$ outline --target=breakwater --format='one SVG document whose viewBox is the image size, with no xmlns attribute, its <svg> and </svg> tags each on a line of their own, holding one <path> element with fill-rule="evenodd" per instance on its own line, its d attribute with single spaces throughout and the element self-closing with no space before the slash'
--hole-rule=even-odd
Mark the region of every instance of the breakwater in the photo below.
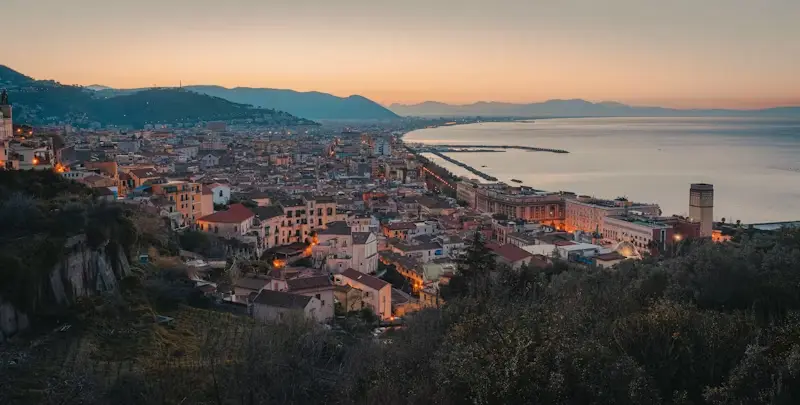
<svg viewBox="0 0 800 405">
<path fill-rule="evenodd" d="M 487 149 L 516 149 L 535 152 L 543 152 L 558 153 L 565 154 L 570 152 L 562 149 L 545 148 L 514 145 L 472 145 L 450 144 L 437 144 L 435 145 L 425 145 L 419 148 L 420 150 L 429 151 L 445 149 L 460 149 L 460 150 L 476 148 Z"/>
<path fill-rule="evenodd" d="M 455 165 L 459 166 L 484 179 L 488 181 L 498 181 L 498 179 L 474 168 L 471 166 L 459 161 L 452 158 L 436 150 L 427 151 Z"/>
</svg>

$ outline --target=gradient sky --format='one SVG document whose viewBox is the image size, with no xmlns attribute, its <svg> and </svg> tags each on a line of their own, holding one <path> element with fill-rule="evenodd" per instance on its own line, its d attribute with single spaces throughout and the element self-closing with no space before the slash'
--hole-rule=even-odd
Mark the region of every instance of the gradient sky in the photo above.
<svg viewBox="0 0 800 405">
<path fill-rule="evenodd" d="M 6 38 L 0 48 L 0 62 L 36 78 L 85 85 L 98 83 L 115 87 L 173 86 L 179 83 L 282 88 L 323 91 L 342 96 L 358 93 L 383 103 L 435 100 L 454 103 L 485 101 L 531 102 L 555 98 L 577 98 L 682 107 L 724 107 L 743 108 L 800 104 L 800 0 L 161 0 L 1 0 L 0 13 Z"/>
</svg>

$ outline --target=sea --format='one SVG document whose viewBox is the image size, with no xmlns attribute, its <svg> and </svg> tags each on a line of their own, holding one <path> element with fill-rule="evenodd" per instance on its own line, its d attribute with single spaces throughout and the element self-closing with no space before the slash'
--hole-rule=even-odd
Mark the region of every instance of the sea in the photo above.
<svg viewBox="0 0 800 405">
<path fill-rule="evenodd" d="M 665 215 L 688 215 L 690 183 L 712 183 L 715 189 L 714 220 L 741 221 L 745 224 L 800 220 L 800 118 L 788 118 L 576 118 L 445 126 L 414 131 L 404 135 L 405 143 L 484 145 L 517 145 L 568 150 L 568 154 L 514 150 L 499 152 L 454 152 L 447 155 L 512 185 L 511 179 L 521 180 L 523 185 L 547 191 L 567 191 L 603 198 L 625 197 L 638 202 L 659 203 Z M 456 174 L 477 177 L 464 169 L 430 154 L 431 159 Z"/>
</svg>

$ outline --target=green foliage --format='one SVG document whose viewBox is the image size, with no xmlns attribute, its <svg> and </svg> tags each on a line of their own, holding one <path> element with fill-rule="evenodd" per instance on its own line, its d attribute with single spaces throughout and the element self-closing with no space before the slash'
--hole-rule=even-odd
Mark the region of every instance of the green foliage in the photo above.
<svg viewBox="0 0 800 405">
<path fill-rule="evenodd" d="M 119 252 L 129 256 L 144 234 L 136 222 L 143 216 L 124 205 L 97 201 L 92 190 L 78 183 L 66 180 L 51 171 L 0 171 L 0 233 L 0 295 L 15 304 L 17 308 L 32 314 L 47 300 L 49 276 L 52 269 L 70 253 L 67 241 L 80 244 L 83 236 L 88 247 L 94 249 L 106 249 L 106 253 L 115 257 Z M 149 232 L 164 232 L 164 227 L 149 229 Z"/>
<path fill-rule="evenodd" d="M 284 112 L 267 109 L 258 109 L 248 105 L 233 103 L 224 99 L 175 88 L 148 89 L 111 97 L 100 96 L 96 93 L 78 86 L 62 85 L 58 83 L 37 81 L 27 85 L 24 91 L 9 90 L 9 97 L 15 108 L 15 117 L 17 121 L 35 124 L 45 124 L 51 122 L 68 121 L 78 124 L 88 124 L 94 122 L 109 125 L 141 127 L 146 124 L 165 123 L 193 123 L 203 121 L 259 119 L 268 124 L 284 126 L 301 125 L 316 125 L 314 122 L 296 117 Z"/>
<path fill-rule="evenodd" d="M 442 295 L 445 300 L 450 300 L 454 298 L 468 296 L 476 298 L 486 294 L 490 284 L 491 273 L 496 267 L 494 254 L 486 245 L 481 232 L 475 232 L 472 238 L 468 243 L 463 255 L 458 259 L 458 271 L 447 286 L 442 289 Z"/>
</svg>

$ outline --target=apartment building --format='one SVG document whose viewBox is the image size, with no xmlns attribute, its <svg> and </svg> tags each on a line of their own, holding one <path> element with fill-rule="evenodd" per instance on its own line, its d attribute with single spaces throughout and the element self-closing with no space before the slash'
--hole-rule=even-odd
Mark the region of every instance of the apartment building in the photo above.
<svg viewBox="0 0 800 405">
<path fill-rule="evenodd" d="M 174 208 L 170 206 L 170 212 L 176 211 L 180 213 L 184 226 L 194 223 L 195 220 L 203 216 L 203 208 L 202 189 L 199 183 L 183 181 L 172 181 L 165 183 L 161 183 L 151 184 L 153 196 L 161 196 L 171 203 L 174 203 Z"/>
<path fill-rule="evenodd" d="M 600 232 L 604 218 L 608 216 L 618 216 L 633 213 L 644 216 L 657 216 L 661 214 L 660 207 L 656 204 L 647 204 L 631 202 L 623 198 L 618 198 L 614 200 L 606 200 L 598 199 L 586 196 L 578 196 L 577 198 L 571 199 L 566 199 L 565 203 L 566 215 L 565 227 L 567 231 L 573 232 L 578 230 L 586 232 Z"/>
</svg>

